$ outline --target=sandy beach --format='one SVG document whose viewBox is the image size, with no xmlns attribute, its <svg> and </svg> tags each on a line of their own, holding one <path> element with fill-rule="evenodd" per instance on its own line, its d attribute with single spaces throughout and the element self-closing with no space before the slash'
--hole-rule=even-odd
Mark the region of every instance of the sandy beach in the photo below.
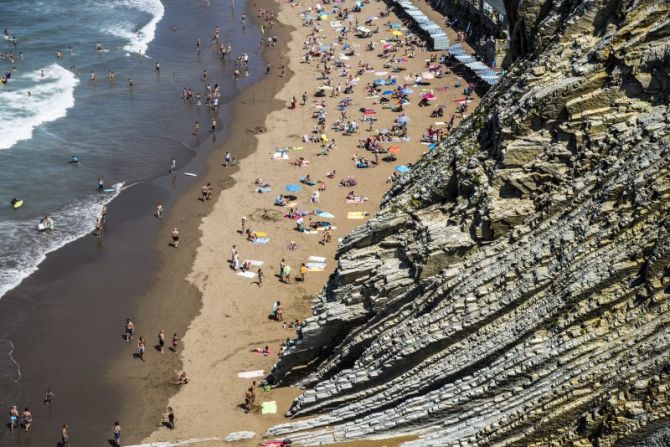
<svg viewBox="0 0 670 447">
<path fill-rule="evenodd" d="M 202 183 L 220 175 L 224 151 L 256 147 L 232 175 L 233 185 L 222 181 L 214 184 L 223 189 L 211 208 L 198 200 L 198 187 L 173 210 L 165 227 L 165 264 L 149 297 L 173 295 L 163 303 L 148 298 L 138 312 L 142 315 L 152 315 L 152 325 L 164 324 L 180 306 L 192 307 L 201 293 L 202 308 L 180 341 L 179 358 L 152 369 L 148 378 L 144 370 L 128 381 L 138 382 L 138 394 L 147 385 L 176 379 L 181 369 L 187 372 L 191 381 L 168 400 L 176 415 L 176 429 L 159 428 L 143 442 L 216 438 L 201 445 L 219 445 L 226 434 L 239 431 L 254 431 L 256 438 L 235 445 L 258 445 L 267 426 L 283 422 L 283 414 L 300 391 L 292 388 L 255 389 L 257 407 L 246 414 L 242 408 L 245 392 L 254 379 L 237 377 L 239 373 L 263 370 L 262 376 L 268 375 L 284 340 L 295 337 L 295 330 L 270 318 L 274 301 L 281 301 L 286 323 L 309 316 L 311 302 L 336 266 L 336 242 L 375 213 L 397 165 L 410 165 L 429 149 L 420 139 L 430 125 L 442 128 L 452 115 L 460 122 L 456 109 L 467 82 L 452 74 L 429 81 L 430 85 L 416 86 L 410 75 L 425 72 L 428 58 L 439 53 L 416 49 L 412 58 L 404 47 L 388 54 L 405 70 L 395 73 L 383 67 L 380 40 L 394 37 L 384 23 L 400 21 L 393 15 L 373 21 L 368 27 L 380 29 L 369 38 L 359 38 L 350 33 L 347 40 L 355 54 L 344 58 L 340 69 L 333 64 L 344 49 L 333 45 L 333 62 L 329 63 L 333 88 L 340 84 L 343 91 L 349 75 L 360 78 L 350 94 L 334 95 L 335 89 L 327 89 L 323 99 L 313 95 L 323 84 L 318 56 L 309 63 L 300 62 L 311 46 L 303 47 L 314 26 L 303 26 L 302 13 L 317 6 L 317 1 L 280 4 L 277 23 L 265 35 L 278 35 L 280 46 L 265 50 L 272 66 L 266 80 L 251 88 L 233 108 L 235 114 L 244 114 L 244 128 L 234 127 L 223 148 L 219 149 Z M 352 158 L 355 154 L 373 161 L 375 156 L 357 144 L 378 129 L 391 129 L 400 112 L 391 110 L 397 103 L 379 104 L 383 94 L 369 95 L 365 85 L 390 76 L 397 78 L 394 85 L 382 87 L 382 91 L 407 84 L 412 91 L 403 111 L 408 115 L 407 138 L 381 142 L 382 148 L 396 147 L 394 162 L 379 161 L 378 165 L 360 170 Z M 323 232 L 306 233 L 297 231 L 296 219 L 285 217 L 292 205 L 296 210 L 323 211 L 334 218 L 306 215 L 303 222 L 329 221 L 333 226 L 332 242 L 321 244 Z M 318 22 L 317 46 L 337 42 L 336 16 Z M 348 136 L 331 127 L 340 115 L 339 102 L 349 96 L 346 120 L 356 121 L 359 129 Z M 368 16 L 378 16 L 387 8 L 383 2 L 372 2 L 344 22 L 347 26 L 358 18 L 361 26 Z M 320 143 L 303 142 L 302 135 L 311 135 L 319 109 L 327 112 L 326 131 L 317 133 Z M 253 260 L 249 278 L 235 273 L 229 263 L 234 245 L 241 261 Z M 253 233 L 270 240 L 263 244 L 249 242 L 241 230 L 242 216 Z M 166 246 L 173 221 L 182 233 L 179 249 Z M 300 265 L 311 260 L 317 264 L 324 258 L 324 265 L 306 274 L 304 282 L 299 280 Z M 298 198 L 286 208 L 272 205 L 279 194 L 293 194 Z M 292 268 L 290 284 L 279 280 L 279 266 L 282 259 Z M 428 107 L 417 107 L 423 88 L 437 96 Z M 361 108 L 374 109 L 372 129 L 362 119 Z M 276 412 L 261 415 L 262 402 L 276 402 Z M 346 203 L 349 191 L 367 199 L 358 203 Z M 155 424 L 161 414 L 144 414 L 139 420 Z M 352 175 L 358 185 L 344 188 L 338 182 Z M 193 212 L 203 221 L 197 229 L 188 223 Z M 429 116 L 438 105 L 444 105 L 444 117 Z M 286 160 L 274 155 L 276 148 L 288 148 Z M 178 273 L 190 264 L 187 286 Z M 256 284 L 259 265 L 265 274 L 262 286 Z M 273 101 L 263 95 L 282 85 Z M 317 182 L 313 187 L 299 181 L 306 175 Z M 287 184 L 299 185 L 301 191 L 286 193 Z M 293 165 L 301 156 L 310 163 L 304 167 Z M 245 130 L 259 127 L 267 130 L 256 135 Z M 370 66 L 357 76 L 359 62 Z M 319 192 L 318 204 L 310 201 L 314 190 Z M 280 65 L 288 65 L 284 78 L 280 77 Z M 365 50 L 370 41 L 377 43 L 374 51 Z M 253 351 L 269 346 L 269 355 Z M 298 101 L 294 110 L 289 107 L 293 96 Z M 476 107 L 476 94 L 467 111 Z M 276 8 L 259 2 L 254 7 Z M 276 54 L 288 43 L 286 54 Z M 336 145 L 326 151 L 326 141 Z M 258 101 L 250 106 L 249 95 Z M 266 115 L 262 109 L 276 109 Z M 302 106 L 303 91 L 308 98 Z M 175 296 L 181 304 L 174 308 Z M 257 190 L 267 184 L 265 193 Z"/>
</svg>

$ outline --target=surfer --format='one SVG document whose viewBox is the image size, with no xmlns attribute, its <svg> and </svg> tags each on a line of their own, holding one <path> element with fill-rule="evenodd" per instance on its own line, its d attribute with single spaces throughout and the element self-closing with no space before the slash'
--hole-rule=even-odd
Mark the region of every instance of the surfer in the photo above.
<svg viewBox="0 0 670 447">
<path fill-rule="evenodd" d="M 100 178 L 98 178 L 98 183 L 97 190 L 101 192 L 104 190 L 104 181 Z"/>
</svg>

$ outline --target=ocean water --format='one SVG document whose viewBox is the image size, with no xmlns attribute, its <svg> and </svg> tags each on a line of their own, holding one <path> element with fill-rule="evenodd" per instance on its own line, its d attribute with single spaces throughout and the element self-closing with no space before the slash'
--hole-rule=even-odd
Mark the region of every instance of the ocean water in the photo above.
<svg viewBox="0 0 670 447">
<path fill-rule="evenodd" d="M 0 86 L 0 272 L 0 297 L 37 269 L 47 254 L 78 238 L 88 237 L 103 206 L 120 194 L 132 193 L 132 185 L 166 174 L 170 160 L 175 157 L 179 167 L 187 164 L 197 151 L 211 143 L 206 131 L 213 116 L 220 124 L 225 122 L 225 107 L 213 115 L 206 107 L 186 103 L 180 98 L 183 87 L 192 88 L 204 97 L 205 84 L 200 78 L 206 69 L 210 84 L 219 83 L 222 87 L 224 103 L 259 76 L 233 80 L 235 54 L 249 53 L 251 73 L 262 73 L 263 63 L 258 53 L 259 30 L 249 26 L 241 30 L 240 18 L 244 2 L 227 0 L 195 0 L 187 2 L 176 0 L 3 0 L 0 4 L 0 30 L 6 29 L 9 37 L 0 40 L 0 71 L 12 73 L 9 83 Z M 220 26 L 224 42 L 232 42 L 233 60 L 221 60 L 209 47 L 209 39 L 214 35 L 214 26 Z M 47 215 L 55 221 L 55 234 L 39 233 L 36 228 L 40 218 Z M 103 178 L 106 188 L 114 187 L 114 193 L 97 193 L 97 178 Z M 197 139 L 191 134 L 195 120 L 200 121 L 203 136 Z M 21 209 L 13 210 L 9 202 L 15 197 L 25 201 Z M 194 45 L 197 38 L 202 39 L 202 50 L 197 52 Z M 68 163 L 75 154 L 80 160 L 79 166 Z M 110 70 L 116 74 L 116 80 L 106 79 Z M 153 212 L 153 203 L 147 203 L 147 213 Z M 96 51 L 96 42 L 102 43 L 103 51 Z M 61 60 L 56 57 L 57 49 L 63 52 Z M 155 70 L 155 63 L 160 62 L 160 73 Z"/>
</svg>

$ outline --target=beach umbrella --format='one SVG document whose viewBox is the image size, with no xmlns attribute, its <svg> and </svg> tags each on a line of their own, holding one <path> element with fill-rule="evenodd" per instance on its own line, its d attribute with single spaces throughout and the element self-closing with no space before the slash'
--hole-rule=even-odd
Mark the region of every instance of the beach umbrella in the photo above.
<svg viewBox="0 0 670 447">
<path fill-rule="evenodd" d="M 383 95 L 392 95 L 393 93 L 393 91 L 391 90 L 387 90 L 383 92 Z"/>
<path fill-rule="evenodd" d="M 411 170 L 410 169 L 408 166 L 404 165 L 400 165 L 396 167 L 395 170 L 396 171 L 400 173 L 407 173 Z"/>
<path fill-rule="evenodd" d="M 300 185 L 296 184 L 289 184 L 285 186 L 285 190 L 289 192 L 297 192 L 301 191 L 302 187 Z"/>
<path fill-rule="evenodd" d="M 387 149 L 387 152 L 392 154 L 396 154 L 400 152 L 400 148 L 396 146 L 392 146 Z"/>
<path fill-rule="evenodd" d="M 412 90 L 408 88 L 404 88 L 400 90 L 400 93 L 403 94 L 409 94 L 413 93 L 413 90 Z"/>
</svg>

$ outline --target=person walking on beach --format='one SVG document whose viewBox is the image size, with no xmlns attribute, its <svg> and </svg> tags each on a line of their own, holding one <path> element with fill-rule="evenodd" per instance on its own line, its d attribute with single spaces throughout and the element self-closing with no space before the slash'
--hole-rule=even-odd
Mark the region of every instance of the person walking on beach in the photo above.
<svg viewBox="0 0 670 447">
<path fill-rule="evenodd" d="M 69 431 L 68 424 L 63 424 L 61 432 L 61 447 L 71 447 Z"/>
<path fill-rule="evenodd" d="M 284 268 L 284 276 L 285 282 L 286 284 L 290 284 L 290 279 L 291 267 L 288 265 L 287 264 Z"/>
<path fill-rule="evenodd" d="M 121 434 L 121 428 L 120 424 L 117 420 L 116 422 L 114 422 L 113 432 L 114 436 L 115 447 L 121 447 L 121 440 L 120 442 Z"/>
<path fill-rule="evenodd" d="M 284 282 L 284 277 L 285 273 L 286 263 L 284 258 L 282 258 L 279 265 L 279 269 L 280 281 Z"/>
<path fill-rule="evenodd" d="M 211 126 L 211 133 L 215 133 L 216 131 L 217 123 L 215 119 L 212 119 Z"/>
<path fill-rule="evenodd" d="M 127 343 L 131 341 L 133 339 L 134 331 L 134 325 L 132 321 L 128 318 L 127 318 L 125 326 L 125 330 L 126 336 L 125 335 L 126 341 Z"/>
<path fill-rule="evenodd" d="M 160 353 L 164 353 L 165 351 L 165 334 L 164 330 L 160 330 L 159 335 L 158 333 L 159 347 Z"/>
<path fill-rule="evenodd" d="M 264 273 L 263 273 L 261 268 L 259 267 L 257 274 L 257 283 L 259 287 L 262 287 L 262 285 L 264 277 Z"/>
<path fill-rule="evenodd" d="M 199 121 L 196 121 L 194 127 L 194 134 L 197 138 L 200 134 L 200 125 Z"/>
<path fill-rule="evenodd" d="M 14 427 L 18 428 L 19 426 L 19 418 L 18 409 L 16 405 L 14 405 L 10 408 L 9 415 L 9 426 L 10 432 L 14 432 Z"/>
<path fill-rule="evenodd" d="M 161 203 L 159 201 L 156 205 L 155 212 L 155 217 L 159 220 L 161 220 L 163 212 L 163 207 Z"/>
<path fill-rule="evenodd" d="M 29 409 L 30 408 L 25 406 L 23 414 L 22 412 L 22 417 L 24 429 L 25 432 L 28 432 L 31 426 L 33 418 L 32 414 Z"/>
<path fill-rule="evenodd" d="M 308 271 L 306 266 L 305 263 L 302 263 L 300 267 L 299 274 L 300 272 L 301 281 L 304 282 L 305 280 L 305 276 L 307 272 Z"/>
<path fill-rule="evenodd" d="M 247 218 L 244 215 L 241 219 L 241 233 L 244 234 L 246 227 Z"/>
<path fill-rule="evenodd" d="M 172 338 L 172 349 L 175 353 L 177 351 L 178 343 L 179 339 L 177 333 L 174 333 L 173 337 Z"/>
<path fill-rule="evenodd" d="M 171 159 L 169 170 L 170 174 L 175 174 L 176 170 L 176 159 L 172 158 L 174 159 Z"/>
<path fill-rule="evenodd" d="M 143 337 L 141 336 L 140 336 L 137 344 L 138 350 L 138 356 L 143 362 L 145 361 L 144 356 L 146 345 Z"/>
<path fill-rule="evenodd" d="M 179 241 L 180 235 L 179 231 L 177 227 L 174 227 L 171 237 L 172 237 L 172 245 L 174 248 L 178 248 Z"/>
</svg>

